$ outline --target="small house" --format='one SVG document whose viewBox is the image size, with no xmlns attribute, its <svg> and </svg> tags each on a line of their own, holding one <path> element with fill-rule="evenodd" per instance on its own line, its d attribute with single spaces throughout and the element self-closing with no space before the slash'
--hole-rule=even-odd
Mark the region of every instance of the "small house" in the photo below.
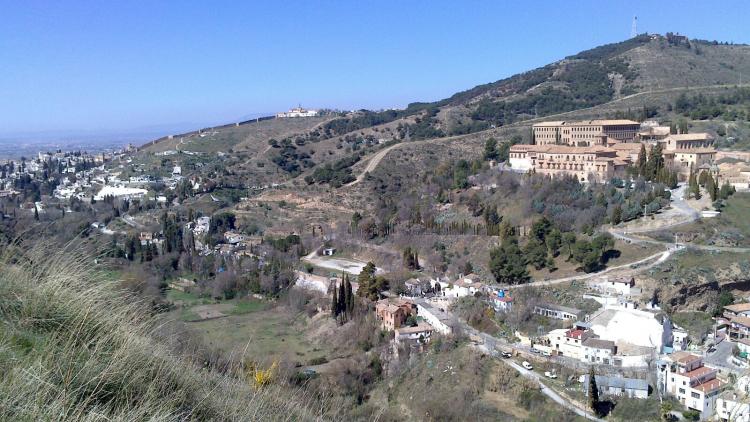
<svg viewBox="0 0 750 422">
<path fill-rule="evenodd" d="M 642 379 L 628 378 L 623 377 L 595 375 L 596 384 L 600 395 L 620 396 L 625 397 L 643 399 L 648 398 L 649 392 L 649 385 L 647 381 Z M 589 376 L 585 375 L 583 381 L 584 390 L 588 395 Z"/>
</svg>

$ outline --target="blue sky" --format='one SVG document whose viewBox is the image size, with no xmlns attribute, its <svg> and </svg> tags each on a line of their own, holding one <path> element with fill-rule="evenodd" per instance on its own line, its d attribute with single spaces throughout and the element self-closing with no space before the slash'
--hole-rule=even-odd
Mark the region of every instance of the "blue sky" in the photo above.
<svg viewBox="0 0 750 422">
<path fill-rule="evenodd" d="M 235 121 L 241 117 L 275 112 L 296 105 L 347 109 L 401 107 L 412 101 L 433 101 L 474 86 L 528 70 L 595 46 L 629 38 L 632 16 L 638 15 L 639 32 L 680 32 L 695 38 L 749 43 L 746 18 L 750 15 L 750 2 L 676 1 L 537 1 L 489 2 L 395 1 L 391 2 L 329 1 L 241 2 L 211 1 L 0 1 L 0 138 L 22 133 L 114 133 L 149 129 L 158 131 Z"/>
</svg>

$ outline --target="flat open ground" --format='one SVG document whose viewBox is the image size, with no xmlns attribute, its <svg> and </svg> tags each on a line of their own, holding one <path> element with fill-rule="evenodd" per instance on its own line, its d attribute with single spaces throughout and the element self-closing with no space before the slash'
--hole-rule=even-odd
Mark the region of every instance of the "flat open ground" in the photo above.
<svg viewBox="0 0 750 422">
<path fill-rule="evenodd" d="M 187 323 L 189 330 L 204 341 L 208 346 L 221 350 L 234 356 L 243 356 L 249 359 L 263 361 L 283 359 L 293 362 L 308 362 L 312 359 L 327 356 L 327 351 L 316 346 L 304 336 L 308 321 L 304 316 L 292 317 L 293 312 L 283 307 L 274 307 L 267 309 L 260 309 L 237 315 L 231 315 L 221 318 Z"/>
<path fill-rule="evenodd" d="M 606 267 L 610 267 L 620 265 L 639 260 L 663 250 L 664 248 L 658 245 L 646 244 L 637 244 L 627 243 L 620 240 L 616 240 L 614 249 L 620 250 L 620 256 L 609 260 Z M 566 262 L 567 252 L 563 250 L 555 261 L 558 268 L 555 272 L 551 272 L 546 269 L 536 270 L 531 266 L 528 267 L 530 274 L 534 280 L 556 279 L 565 277 L 574 276 L 578 274 L 585 275 L 585 273 L 575 270 L 581 265 L 575 262 Z"/>
</svg>

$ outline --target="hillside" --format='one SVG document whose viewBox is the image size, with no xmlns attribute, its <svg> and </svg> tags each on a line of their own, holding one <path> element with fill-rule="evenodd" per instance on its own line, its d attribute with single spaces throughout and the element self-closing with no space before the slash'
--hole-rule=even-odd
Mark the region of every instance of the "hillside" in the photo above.
<svg viewBox="0 0 750 422">
<path fill-rule="evenodd" d="M 255 390 L 241 368 L 215 367 L 191 350 L 182 353 L 154 339 L 156 332 L 165 330 L 166 324 L 150 317 L 138 303 L 117 293 L 115 283 L 106 281 L 105 273 L 91 269 L 93 258 L 68 250 L 51 256 L 40 246 L 27 253 L 6 252 L 0 264 L 0 322 L 3 328 L 0 332 L 0 420 L 36 421 L 41 420 L 308 420 L 323 416 L 320 410 L 326 407 L 323 401 L 311 407 L 312 399 L 303 391 L 272 387 Z"/>
<path fill-rule="evenodd" d="M 472 134 L 468 139 L 483 140 L 492 135 L 503 140 L 504 127 L 524 126 L 546 117 L 577 118 L 616 116 L 628 117 L 631 110 L 645 110 L 653 117 L 669 120 L 678 118 L 668 111 L 682 90 L 711 96 L 726 93 L 726 89 L 739 82 L 741 73 L 750 75 L 750 46 L 723 44 L 696 40 L 684 41 L 662 36 L 642 35 L 625 41 L 596 47 L 533 70 L 472 88 L 439 101 L 412 103 L 404 110 L 366 111 L 333 114 L 317 118 L 291 119 L 274 119 L 208 129 L 151 143 L 142 150 L 147 154 L 172 150 L 199 154 L 199 158 L 182 155 L 171 158 L 171 164 L 187 163 L 186 169 L 222 168 L 228 186 L 258 186 L 298 179 L 298 189 L 314 182 L 339 187 L 352 181 L 372 153 L 384 148 L 383 144 L 444 138 Z M 745 134 L 743 127 L 737 127 L 737 135 Z"/>
</svg>

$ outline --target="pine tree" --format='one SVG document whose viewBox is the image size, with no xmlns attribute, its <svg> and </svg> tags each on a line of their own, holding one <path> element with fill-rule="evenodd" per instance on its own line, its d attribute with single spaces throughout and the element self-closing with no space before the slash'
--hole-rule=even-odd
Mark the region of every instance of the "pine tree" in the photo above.
<svg viewBox="0 0 750 422">
<path fill-rule="evenodd" d="M 599 394 L 598 387 L 596 381 L 594 367 L 590 366 L 589 372 L 588 393 L 588 404 L 590 409 L 596 414 L 599 402 Z"/>
<path fill-rule="evenodd" d="M 39 215 L 38 208 L 35 204 L 34 211 L 34 219 L 37 221 L 39 221 Z"/>
<path fill-rule="evenodd" d="M 620 223 L 622 220 L 622 209 L 620 205 L 619 204 L 614 207 L 612 212 L 611 221 L 612 225 L 616 225 Z"/>
</svg>

